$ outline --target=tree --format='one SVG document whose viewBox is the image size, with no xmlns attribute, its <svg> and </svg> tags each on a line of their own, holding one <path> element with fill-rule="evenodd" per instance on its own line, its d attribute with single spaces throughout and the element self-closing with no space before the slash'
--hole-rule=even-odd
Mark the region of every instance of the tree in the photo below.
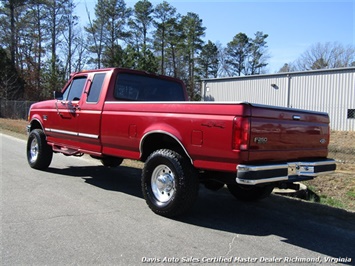
<svg viewBox="0 0 355 266">
<path fill-rule="evenodd" d="M 217 45 L 213 43 L 209 40 L 208 43 L 203 46 L 199 57 L 198 60 L 201 76 L 204 78 L 217 78 L 218 72 L 219 62 L 218 53 L 219 53 Z"/>
<path fill-rule="evenodd" d="M 158 20 L 153 21 L 154 27 L 155 25 L 156 30 L 154 34 L 155 38 L 154 39 L 154 46 L 156 51 L 160 52 L 160 73 L 164 75 L 165 73 L 165 69 L 166 45 L 169 41 L 169 36 L 170 38 L 169 31 L 171 33 L 176 22 L 176 8 L 172 7 L 168 2 L 164 1 L 163 3 L 157 5 L 154 11 L 154 18 Z"/>
<path fill-rule="evenodd" d="M 13 63 L 6 53 L 4 49 L 0 47 L 0 66 L 1 64 L 0 73 L 0 98 L 7 100 L 18 100 L 23 98 L 24 94 L 24 82 L 19 76 L 14 64 Z"/>
<path fill-rule="evenodd" d="M 167 27 L 166 39 L 165 56 L 164 62 L 165 70 L 165 74 L 172 76 L 176 78 L 178 77 L 182 78 L 182 73 L 184 73 L 184 70 L 180 71 L 181 68 L 179 68 L 180 62 L 184 60 L 177 60 L 184 54 L 183 50 L 185 46 L 184 43 L 185 38 L 183 30 L 183 26 L 181 22 L 181 16 L 178 14 L 177 16 L 170 19 L 169 22 L 169 27 Z"/>
<path fill-rule="evenodd" d="M 226 63 L 229 67 L 227 72 L 236 75 L 241 76 L 242 74 L 246 75 L 250 75 L 261 74 L 264 67 L 268 65 L 267 60 L 269 57 L 266 49 L 267 47 L 265 39 L 269 36 L 259 31 L 255 33 L 254 39 L 250 38 L 244 33 L 239 33 L 234 37 L 232 41 L 228 43 L 225 51 L 226 57 Z"/>
<path fill-rule="evenodd" d="M 73 0 L 68 0 L 70 1 L 67 1 L 65 6 L 64 21 L 67 29 L 63 33 L 64 42 L 63 46 L 64 54 L 63 58 L 66 58 L 65 62 L 64 71 L 66 73 L 66 77 L 69 77 L 69 75 L 72 71 L 73 64 L 74 60 L 73 61 L 74 54 L 79 44 L 77 41 L 78 39 L 77 35 L 79 35 L 79 32 L 75 30 L 78 24 L 78 18 L 77 16 L 73 14 L 73 9 L 74 10 L 76 6 Z"/>
<path fill-rule="evenodd" d="M 246 64 L 246 60 L 248 57 L 251 44 L 250 44 L 248 36 L 244 33 L 238 33 L 238 34 L 234 36 L 233 40 L 227 44 L 226 52 L 227 58 L 226 63 L 230 66 L 232 74 L 240 76 L 245 71 L 247 67 Z"/>
<path fill-rule="evenodd" d="M 245 72 L 246 75 L 251 75 L 260 74 L 263 68 L 267 66 L 267 64 L 266 60 L 269 58 L 266 52 L 267 45 L 265 39 L 269 36 L 266 34 L 262 34 L 264 33 L 259 31 L 255 33 L 255 37 L 254 39 L 250 39 L 250 43 L 248 61 L 247 68 Z"/>
<path fill-rule="evenodd" d="M 144 47 L 147 48 L 148 42 L 148 30 L 153 20 L 153 15 L 154 9 L 151 3 L 147 0 L 142 0 L 137 2 L 134 6 L 133 18 L 129 20 L 129 25 L 133 31 L 132 32 L 132 33 L 135 37 L 137 43 L 136 43 L 138 51 L 141 49 L 144 50 Z"/>
<path fill-rule="evenodd" d="M 188 12 L 186 16 L 183 16 L 181 21 L 183 29 L 184 35 L 186 37 L 185 42 L 185 49 L 186 57 L 188 65 L 188 74 L 187 87 L 189 94 L 191 100 L 196 99 L 196 97 L 199 93 L 199 88 L 195 82 L 195 75 L 196 65 L 195 58 L 196 56 L 202 48 L 203 40 L 201 39 L 205 34 L 206 28 L 202 26 L 202 21 L 196 13 Z"/>
<path fill-rule="evenodd" d="M 7 21 L 1 21 L 4 22 L 9 26 L 8 28 L 10 29 L 9 34 L 9 41 L 10 59 L 11 61 L 15 66 L 16 62 L 16 53 L 17 43 L 16 36 L 18 31 L 17 27 L 16 18 L 17 14 L 15 13 L 17 12 L 19 8 L 24 6 L 26 2 L 26 0 L 7 0 L 9 1 L 1 0 L 2 4 L 4 5 L 2 14 L 3 13 L 4 13 L 8 16 L 9 20 L 9 24 L 5 22 Z"/>
<path fill-rule="evenodd" d="M 75 29 L 77 18 L 73 13 L 74 7 L 73 0 L 1 0 L 0 5 L 0 47 L 4 48 L 13 64 L 16 74 L 23 82 L 22 86 L 24 90 L 22 93 L 27 100 L 42 100 L 51 97 L 51 91 L 61 87 L 71 71 L 72 67 L 75 69 L 83 63 L 84 53 L 82 38 Z M 77 48 L 80 48 L 77 55 L 74 54 Z M 76 55 L 81 60 L 73 60 Z M 11 79 L 7 80 L 9 85 Z"/>
<path fill-rule="evenodd" d="M 48 97 L 52 92 L 54 90 L 60 89 L 64 82 L 65 77 L 63 63 L 61 59 L 58 55 L 58 49 L 62 42 L 62 37 L 65 30 L 65 20 L 66 12 L 72 12 L 71 8 L 66 9 L 65 6 L 68 0 L 47 0 L 45 3 L 46 12 L 45 24 L 47 29 L 47 33 L 50 37 L 50 41 L 48 45 L 48 49 L 50 52 L 50 57 L 49 68 L 46 72 L 46 77 L 48 84 L 48 92 L 44 93 L 44 97 Z"/>
<path fill-rule="evenodd" d="M 131 46 L 136 50 L 133 54 L 137 60 L 136 65 L 136 69 L 143 70 L 151 72 L 157 72 L 158 67 L 157 65 L 157 61 L 152 51 L 150 50 L 151 46 L 151 42 L 148 37 L 148 33 L 149 29 L 153 22 L 153 15 L 154 9 L 151 3 L 147 0 L 142 0 L 137 2 L 134 6 L 133 18 L 130 19 L 128 23 L 131 29 L 131 36 L 133 36 L 133 42 L 131 42 Z"/>
<path fill-rule="evenodd" d="M 86 43 L 86 39 L 83 35 L 82 33 L 78 33 L 75 38 L 75 48 L 74 50 L 76 51 L 75 58 L 77 60 L 73 60 L 72 62 L 74 70 L 72 71 L 76 72 L 81 71 L 86 64 L 88 60 L 88 52 Z"/>
<path fill-rule="evenodd" d="M 110 67 L 119 66 L 123 67 L 124 65 L 123 60 L 124 52 L 120 44 L 115 44 L 114 45 L 108 48 L 108 47 L 105 48 L 102 57 L 102 65 L 106 67 Z"/>
<path fill-rule="evenodd" d="M 147 72 L 156 73 L 158 70 L 158 64 L 156 58 L 152 52 L 152 51 L 148 49 L 144 45 L 143 50 L 139 55 L 138 58 L 138 62 L 137 69 L 140 70 L 149 71 Z"/>
<path fill-rule="evenodd" d="M 218 70 L 217 77 L 227 77 L 232 76 L 232 75 L 229 64 L 227 63 L 228 57 L 226 53 L 227 49 L 219 42 L 216 43 L 216 44 L 218 51 Z"/>
<path fill-rule="evenodd" d="M 320 58 L 316 60 L 311 67 L 312 70 L 323 69 L 327 68 L 328 67 L 328 63 L 326 62 L 324 58 Z"/>
<path fill-rule="evenodd" d="M 91 58 L 88 63 L 94 63 L 96 66 L 96 68 L 101 68 L 101 59 L 103 51 L 104 33 L 104 21 L 101 17 L 97 17 L 97 19 L 92 20 L 89 12 L 86 5 L 86 10 L 88 17 L 89 25 L 85 27 L 84 28 L 87 33 L 87 43 L 90 44 L 87 48 L 89 52 L 95 54 L 96 58 Z M 98 14 L 103 14 L 104 10 L 103 3 L 103 1 L 99 0 L 96 5 L 95 8 L 95 13 Z"/>
<path fill-rule="evenodd" d="M 295 71 L 295 68 L 292 63 L 285 63 L 280 69 L 278 72 L 278 73 L 291 72 Z"/>
<path fill-rule="evenodd" d="M 16 10 L 16 41 L 17 45 L 15 51 L 15 65 L 20 76 L 25 80 L 26 84 L 25 88 L 27 95 L 31 97 L 31 99 L 40 99 L 41 95 L 43 79 L 41 77 L 44 64 L 44 60 L 46 49 L 46 43 L 49 39 L 48 32 L 45 22 L 46 16 L 47 18 L 46 9 L 41 1 L 33 1 L 28 3 L 25 11 L 21 11 L 22 7 Z"/>
<path fill-rule="evenodd" d="M 44 58 L 50 57 L 50 55 L 45 56 L 46 50 L 46 43 L 49 39 L 49 30 L 47 26 L 48 11 L 43 1 L 38 1 L 34 0 L 30 1 L 23 1 L 17 0 L 11 2 L 15 3 L 13 13 L 14 25 L 10 27 L 11 13 L 12 12 L 5 3 L 2 11 L 5 16 L 1 18 L 1 26 L 4 30 L 4 36 L 0 35 L 0 39 L 10 46 L 4 46 L 14 57 L 12 60 L 19 76 L 24 80 L 25 97 L 30 97 L 28 98 L 38 100 L 47 93 L 42 93 L 42 85 L 43 81 L 42 74 L 42 68 L 44 65 Z M 11 42 L 15 42 L 15 48 L 11 48 Z M 15 36 L 15 40 L 11 41 L 9 40 Z M 11 28 L 11 30 L 5 29 L 5 27 Z"/>
<path fill-rule="evenodd" d="M 89 51 L 95 54 L 97 58 L 92 58 L 91 62 L 95 63 L 97 68 L 101 68 L 102 64 L 102 57 L 104 50 L 107 55 L 114 57 L 117 52 L 117 48 L 121 41 L 125 40 L 128 34 L 125 30 L 125 27 L 127 20 L 131 13 L 130 9 L 126 7 L 124 0 L 99 0 L 95 7 L 96 20 L 91 20 L 89 12 L 88 11 L 89 25 L 85 29 L 88 34 L 88 43 L 94 44 L 88 47 Z M 107 66 L 120 66 L 113 62 L 109 62 L 115 65 L 104 65 Z"/>
<path fill-rule="evenodd" d="M 147 71 L 149 72 L 156 73 L 158 69 L 158 64 L 155 57 L 151 51 L 147 49 L 148 50 L 142 51 L 138 51 L 136 48 L 129 44 L 125 49 L 121 57 L 122 63 L 122 65 L 126 68 L 130 68 L 134 69 Z"/>
<path fill-rule="evenodd" d="M 107 16 L 108 16 L 106 20 L 107 26 L 105 29 L 104 34 L 105 45 L 104 49 L 106 54 L 107 54 L 112 58 L 116 58 L 116 60 L 111 60 L 108 64 L 104 64 L 105 67 L 121 66 L 121 61 L 117 56 L 122 50 L 120 43 L 126 39 L 129 35 L 125 28 L 129 17 L 131 14 L 131 9 L 126 7 L 124 0 L 111 0 L 106 10 Z"/>
<path fill-rule="evenodd" d="M 337 68 L 344 67 L 349 67 L 353 65 L 355 61 L 355 46 L 353 45 L 344 46 L 344 45 L 335 42 L 333 43 L 328 42 L 323 44 L 321 43 L 317 43 L 308 48 L 295 62 L 294 64 L 297 70 L 302 71 L 306 70 L 321 69 Z"/>
</svg>

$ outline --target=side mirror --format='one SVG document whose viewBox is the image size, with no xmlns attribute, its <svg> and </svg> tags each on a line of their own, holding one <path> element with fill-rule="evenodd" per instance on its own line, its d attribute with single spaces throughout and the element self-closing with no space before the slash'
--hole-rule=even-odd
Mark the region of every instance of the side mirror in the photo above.
<svg viewBox="0 0 355 266">
<path fill-rule="evenodd" d="M 58 91 L 54 91 L 53 94 L 54 92 L 54 99 L 61 100 L 63 100 L 63 93 L 62 93 Z"/>
</svg>

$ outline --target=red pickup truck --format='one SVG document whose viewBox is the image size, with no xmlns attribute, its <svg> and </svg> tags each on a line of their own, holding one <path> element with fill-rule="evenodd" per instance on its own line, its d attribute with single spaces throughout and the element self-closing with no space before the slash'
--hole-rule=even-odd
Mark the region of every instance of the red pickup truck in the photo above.
<svg viewBox="0 0 355 266">
<path fill-rule="evenodd" d="M 53 152 L 79 156 L 86 154 L 101 160 L 102 164 L 109 167 L 119 166 L 124 158 L 144 161 L 141 183 L 144 197 L 149 207 L 157 214 L 171 217 L 181 214 L 190 209 L 198 194 L 199 183 L 216 190 L 226 185 L 232 194 L 240 200 L 256 200 L 268 196 L 275 187 L 286 187 L 296 181 L 311 179 L 320 174 L 334 171 L 336 167 L 334 160 L 327 159 L 329 138 L 329 117 L 324 113 L 259 105 L 243 102 L 189 102 L 184 84 L 180 80 L 139 71 L 117 68 L 86 71 L 73 74 L 61 92 L 55 92 L 55 99 L 36 103 L 31 106 L 29 113 L 27 152 L 28 163 L 33 168 L 42 170 L 48 168 L 52 159 Z"/>
</svg>

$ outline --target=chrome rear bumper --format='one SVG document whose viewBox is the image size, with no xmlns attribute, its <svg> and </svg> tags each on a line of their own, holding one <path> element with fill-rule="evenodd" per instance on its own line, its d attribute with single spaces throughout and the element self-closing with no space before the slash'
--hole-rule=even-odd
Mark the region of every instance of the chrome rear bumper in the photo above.
<svg viewBox="0 0 355 266">
<path fill-rule="evenodd" d="M 281 182 L 295 182 L 299 181 L 312 179 L 317 176 L 321 174 L 331 173 L 335 171 L 336 167 L 336 162 L 332 159 L 325 160 L 317 161 L 308 162 L 310 161 L 300 162 L 291 162 L 279 164 L 261 165 L 237 165 L 237 174 L 236 181 L 238 184 L 249 185 L 255 185 L 264 183 Z"/>
</svg>

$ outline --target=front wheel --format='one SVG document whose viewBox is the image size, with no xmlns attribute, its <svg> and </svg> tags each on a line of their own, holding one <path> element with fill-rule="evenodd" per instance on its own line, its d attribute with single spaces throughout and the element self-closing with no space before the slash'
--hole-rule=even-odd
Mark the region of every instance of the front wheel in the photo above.
<svg viewBox="0 0 355 266">
<path fill-rule="evenodd" d="M 32 168 L 40 170 L 44 170 L 47 169 L 50 164 L 52 160 L 53 152 L 51 146 L 47 145 L 46 137 L 44 133 L 41 129 L 34 129 L 29 135 L 27 143 L 26 154 L 27 152 L 27 159 L 29 164 Z"/>
<path fill-rule="evenodd" d="M 196 171 L 187 159 L 174 151 L 164 149 L 153 152 L 148 158 L 142 172 L 142 189 L 144 197 L 151 210 L 157 214 L 168 217 L 174 217 L 186 212 L 192 207 L 197 197 L 199 185 Z"/>
<path fill-rule="evenodd" d="M 257 186 L 248 185 L 232 184 L 228 184 L 227 186 L 232 195 L 239 200 L 244 201 L 255 201 L 260 200 L 269 196 L 272 192 L 274 187 L 273 185 Z"/>
</svg>

